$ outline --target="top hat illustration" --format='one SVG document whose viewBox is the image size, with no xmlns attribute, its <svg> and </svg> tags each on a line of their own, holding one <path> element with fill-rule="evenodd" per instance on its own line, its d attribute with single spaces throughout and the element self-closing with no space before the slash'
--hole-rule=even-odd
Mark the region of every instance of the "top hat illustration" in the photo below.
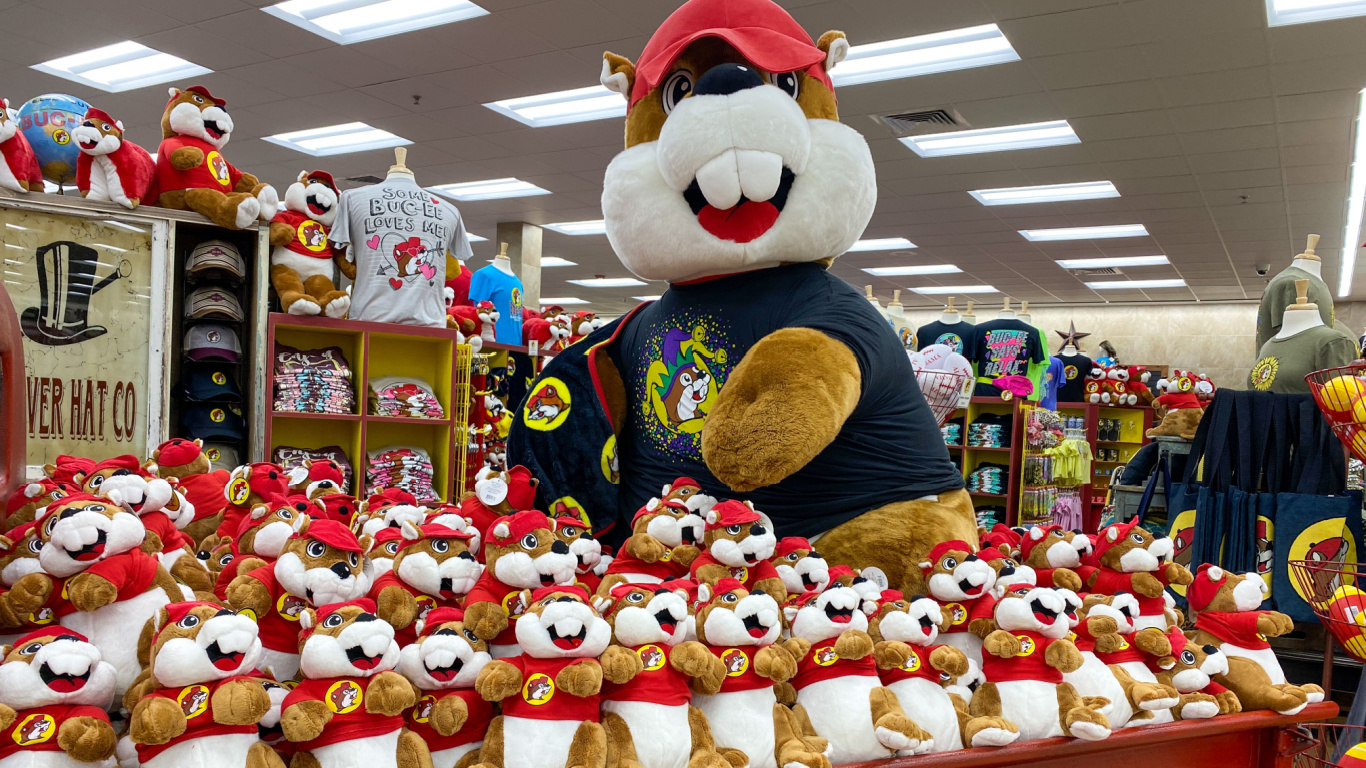
<svg viewBox="0 0 1366 768">
<path fill-rule="evenodd" d="M 127 261 L 122 261 L 117 269 L 95 284 L 95 272 L 98 262 L 98 252 L 92 248 L 71 241 L 60 241 L 39 247 L 36 252 L 41 306 L 26 308 L 21 317 L 21 329 L 25 336 L 37 343 L 49 346 L 61 346 L 82 342 L 106 334 L 106 327 L 89 324 L 89 303 L 92 296 L 116 280 L 129 274 L 132 265 Z"/>
</svg>

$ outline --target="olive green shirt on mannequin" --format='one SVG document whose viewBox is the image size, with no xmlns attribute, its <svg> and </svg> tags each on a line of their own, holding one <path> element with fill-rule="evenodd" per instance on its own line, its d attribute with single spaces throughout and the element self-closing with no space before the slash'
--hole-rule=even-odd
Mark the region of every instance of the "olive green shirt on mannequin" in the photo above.
<svg viewBox="0 0 1366 768">
<path fill-rule="evenodd" d="M 1295 280 L 1309 280 L 1307 296 L 1309 302 L 1317 304 L 1324 326 L 1334 326 L 1334 307 L 1332 294 L 1322 279 L 1305 270 L 1292 266 L 1286 268 L 1269 281 L 1260 302 L 1256 332 L 1256 342 L 1258 350 L 1280 330 L 1284 311 L 1296 302 L 1297 296 Z"/>
<path fill-rule="evenodd" d="M 1356 358 L 1355 342 L 1329 326 L 1316 326 L 1286 339 L 1272 338 L 1261 347 L 1258 360 L 1251 370 L 1248 383 L 1251 389 L 1282 394 L 1309 393 L 1310 389 L 1304 377 L 1314 371 L 1348 365 Z"/>
</svg>

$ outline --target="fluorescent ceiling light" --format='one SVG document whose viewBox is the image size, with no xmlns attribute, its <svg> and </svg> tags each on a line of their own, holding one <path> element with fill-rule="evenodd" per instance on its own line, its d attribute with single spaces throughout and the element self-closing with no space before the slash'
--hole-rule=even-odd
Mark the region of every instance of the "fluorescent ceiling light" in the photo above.
<svg viewBox="0 0 1366 768">
<path fill-rule="evenodd" d="M 483 104 L 485 107 L 532 127 L 544 127 L 625 116 L 627 109 L 627 103 L 624 97 L 600 85 L 589 87 L 510 99 Z"/>
<path fill-rule="evenodd" d="M 574 297 L 557 297 L 553 298 L 543 297 L 540 299 L 541 307 L 556 305 L 564 306 L 577 305 L 584 305 L 590 302 Z"/>
<path fill-rule="evenodd" d="M 343 45 L 456 22 L 485 15 L 489 12 L 467 0 L 290 0 L 261 9 L 267 13 L 334 42 Z"/>
<path fill-rule="evenodd" d="M 932 275 L 937 274 L 946 274 L 959 273 L 963 271 L 954 265 L 946 264 L 931 265 L 881 267 L 863 268 L 863 272 L 876 276 Z"/>
<path fill-rule="evenodd" d="M 659 295 L 645 295 L 643 296 L 634 296 L 631 298 L 641 301 L 654 301 L 658 300 L 663 297 Z"/>
<path fill-rule="evenodd" d="M 1121 290 L 1130 289 L 1134 290 L 1164 288 L 1177 288 L 1186 286 L 1185 280 L 1177 278 L 1178 279 L 1128 280 L 1119 281 L 1089 282 L 1084 284 L 1089 288 L 1095 290 L 1117 289 Z"/>
<path fill-rule="evenodd" d="M 484 242 L 488 240 L 488 238 L 476 235 L 472 233 L 467 232 L 466 235 L 468 241 L 472 243 L 477 242 Z"/>
<path fill-rule="evenodd" d="M 408 140 L 362 122 L 354 122 L 262 137 L 265 141 L 317 157 L 336 155 L 413 144 Z"/>
<path fill-rule="evenodd" d="M 546 195 L 552 193 L 531 183 L 512 178 L 503 178 L 471 182 L 445 184 L 429 187 L 430 191 L 461 201 L 475 201 Z"/>
<path fill-rule="evenodd" d="M 598 278 L 575 280 L 568 280 L 567 282 L 585 287 L 604 288 L 638 286 L 645 285 L 645 282 L 632 278 Z"/>
<path fill-rule="evenodd" d="M 1020 230 L 1019 233 L 1028 240 L 1032 242 L 1101 239 L 1131 237 L 1148 235 L 1146 228 L 1140 224 L 1126 225 L 1100 226 L 1029 230 Z"/>
<path fill-rule="evenodd" d="M 1351 175 L 1338 290 L 1338 298 L 1344 298 L 1351 294 L 1358 247 L 1361 242 L 1364 206 L 1366 206 L 1366 90 L 1359 92 L 1359 112 L 1355 125 L 1355 147 Z"/>
<path fill-rule="evenodd" d="M 1361 0 L 1266 0 L 1268 25 L 1273 27 L 1366 15 L 1366 3 Z"/>
<path fill-rule="evenodd" d="M 925 295 L 966 294 L 999 293 L 998 289 L 988 285 L 960 285 L 956 286 L 938 286 L 918 287 L 910 288 L 914 292 Z"/>
<path fill-rule="evenodd" d="M 211 73 L 210 69 L 131 41 L 127 41 L 55 59 L 31 67 L 36 70 L 107 92 L 116 93 L 151 85 L 196 77 Z"/>
<path fill-rule="evenodd" d="M 562 234 L 575 236 L 594 235 L 606 234 L 605 220 L 596 220 L 594 221 L 564 222 L 544 225 L 544 228 L 553 230 Z"/>
<path fill-rule="evenodd" d="M 937 157 L 1036 148 L 1081 143 L 1079 138 L 1066 120 L 1037 123 L 906 137 L 899 140 L 921 157 Z"/>
<path fill-rule="evenodd" d="M 1164 255 L 1156 255 L 1152 256 L 1119 257 L 1097 258 L 1065 259 L 1055 260 L 1058 265 L 1066 269 L 1094 269 L 1165 265 L 1170 263 L 1168 258 Z"/>
<path fill-rule="evenodd" d="M 1079 183 L 989 189 L 969 191 L 970 195 L 986 206 L 1012 205 L 1053 202 L 1060 202 L 1121 197 L 1111 181 L 1096 181 Z"/>
<path fill-rule="evenodd" d="M 907 238 L 896 238 L 866 239 L 857 241 L 847 252 L 858 252 L 903 249 L 913 249 L 918 247 Z"/>
<path fill-rule="evenodd" d="M 542 256 L 540 263 L 541 268 L 549 268 L 575 266 L 578 264 L 560 257 L 550 256 Z"/>
<path fill-rule="evenodd" d="M 910 77 L 1018 61 L 1020 57 L 995 23 L 979 26 L 876 43 L 852 46 L 845 59 L 831 71 L 830 76 L 836 87 Z"/>
</svg>

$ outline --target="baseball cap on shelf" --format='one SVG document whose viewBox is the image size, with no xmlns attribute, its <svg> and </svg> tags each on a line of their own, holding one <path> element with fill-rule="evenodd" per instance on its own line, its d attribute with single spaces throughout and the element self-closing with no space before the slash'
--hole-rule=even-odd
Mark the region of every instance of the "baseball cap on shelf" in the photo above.
<svg viewBox="0 0 1366 768">
<path fill-rule="evenodd" d="M 230 472 L 242 463 L 239 456 L 237 448 L 229 444 L 220 442 L 204 443 L 203 450 L 204 454 L 208 457 L 211 463 L 212 470 L 225 470 Z"/>
<path fill-rule="evenodd" d="M 190 360 L 224 360 L 230 362 L 238 362 L 242 350 L 237 334 L 231 327 L 220 323 L 203 323 L 190 328 L 186 332 L 184 340 L 185 353 Z"/>
<path fill-rule="evenodd" d="M 207 286 L 196 289 L 186 297 L 185 312 L 187 318 L 197 319 L 219 317 L 235 321 L 243 321 L 244 315 L 240 304 L 234 293 L 226 288 L 215 286 Z"/>
<path fill-rule="evenodd" d="M 209 240 L 200 244 L 193 249 L 186 263 L 186 275 L 194 275 L 211 270 L 220 270 L 240 279 L 246 277 L 246 265 L 236 246 L 222 240 Z"/>
<path fill-rule="evenodd" d="M 234 440 L 242 440 L 245 436 L 245 424 L 241 415 L 233 410 L 233 406 L 225 403 L 204 403 L 188 406 L 184 412 L 181 423 L 182 429 L 189 437 L 208 440 L 214 438 Z"/>
<path fill-rule="evenodd" d="M 226 402 L 241 403 L 242 394 L 232 376 L 224 370 L 211 368 L 200 370 L 184 370 L 177 394 L 191 402 Z"/>
</svg>

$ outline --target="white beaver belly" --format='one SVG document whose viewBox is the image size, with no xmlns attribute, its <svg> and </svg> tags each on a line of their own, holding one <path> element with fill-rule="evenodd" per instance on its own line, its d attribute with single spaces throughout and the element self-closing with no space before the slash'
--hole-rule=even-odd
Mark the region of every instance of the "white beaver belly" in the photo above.
<svg viewBox="0 0 1366 768">
<path fill-rule="evenodd" d="M 397 768 L 397 747 L 401 729 L 396 730 L 380 735 L 348 740 L 312 749 L 311 753 L 318 761 L 321 768 Z"/>
<path fill-rule="evenodd" d="M 881 684 L 877 677 L 851 675 L 820 681 L 807 686 L 798 692 L 797 701 L 805 708 L 818 735 L 828 739 L 830 744 L 829 758 L 833 765 L 891 757 L 893 752 L 879 743 L 871 716 L 870 693 Z"/>
<path fill-rule="evenodd" d="M 688 720 L 688 705 L 668 706 L 649 702 L 629 701 L 604 701 L 600 708 L 605 712 L 612 712 L 622 717 L 631 732 L 639 763 L 646 768 L 686 768 L 690 759 L 692 742 L 690 724 Z"/>
<path fill-rule="evenodd" d="M 1264 669 L 1270 678 L 1273 685 L 1279 685 L 1287 682 L 1282 669 L 1272 649 L 1247 649 L 1227 643 L 1222 643 L 1219 647 L 1227 656 L 1235 656 L 1252 660 Z"/>
<path fill-rule="evenodd" d="M 60 624 L 84 635 L 100 650 L 103 660 L 112 664 L 118 673 L 114 701 L 119 702 L 125 692 L 141 671 L 137 656 L 138 639 L 144 625 L 158 610 L 169 602 L 164 590 L 154 587 L 148 591 L 127 600 L 119 601 L 90 612 L 75 612 L 60 618 Z M 190 591 L 186 599 L 195 599 Z"/>
<path fill-rule="evenodd" d="M 748 755 L 751 768 L 776 768 L 773 710 L 776 700 L 771 686 L 752 690 L 723 693 L 712 695 L 695 694 L 693 702 L 709 719 L 716 746 L 737 749 Z"/>
<path fill-rule="evenodd" d="M 971 659 L 975 661 L 980 665 L 982 660 L 982 640 L 969 632 L 954 632 L 956 633 L 941 634 L 938 639 L 945 643 L 961 650 Z"/>
<path fill-rule="evenodd" d="M 465 755 L 482 747 L 482 740 L 450 748 L 431 752 L 433 768 L 453 768 Z"/>
<path fill-rule="evenodd" d="M 962 749 L 961 735 L 957 712 L 947 692 L 937 684 L 924 678 L 911 678 L 898 681 L 887 686 L 896 695 L 907 716 L 924 730 L 932 735 L 934 742 L 932 753 Z"/>
<path fill-rule="evenodd" d="M 1131 661 L 1115 665 L 1129 674 L 1135 681 L 1155 684 L 1159 682 L 1154 674 L 1144 663 Z M 1148 718 L 1141 718 L 1131 723 L 1131 725 L 1149 725 L 1173 722 L 1174 718 L 1168 709 L 1152 711 L 1152 716 Z"/>
<path fill-rule="evenodd" d="M 22 750 L 0 760 L 0 768 L 116 768 L 117 762 L 112 757 L 104 761 L 92 763 L 81 762 L 72 758 L 62 751 L 44 751 Z"/>
<path fill-rule="evenodd" d="M 564 768 L 574 736 L 582 721 L 566 720 L 545 720 L 504 716 L 504 726 L 503 768 Z"/>
<path fill-rule="evenodd" d="M 212 735 L 186 740 L 167 748 L 141 765 L 145 768 L 216 768 L 245 766 L 249 749 L 260 739 L 255 731 L 246 733 Z"/>
<path fill-rule="evenodd" d="M 1002 716 L 1019 727 L 1020 741 L 1062 736 L 1064 735 L 1059 719 L 1056 685 L 1048 682 L 1026 680 L 1022 681 L 1003 681 L 996 684 L 1001 699 Z"/>
<path fill-rule="evenodd" d="M 1122 727 L 1127 723 L 1134 713 L 1122 686 L 1108 667 L 1091 651 L 1082 651 L 1083 665 L 1077 670 L 1063 675 L 1065 681 L 1071 684 L 1082 697 L 1099 696 L 1109 700 L 1110 704 L 1102 711 L 1110 721 L 1112 729 Z"/>
</svg>

